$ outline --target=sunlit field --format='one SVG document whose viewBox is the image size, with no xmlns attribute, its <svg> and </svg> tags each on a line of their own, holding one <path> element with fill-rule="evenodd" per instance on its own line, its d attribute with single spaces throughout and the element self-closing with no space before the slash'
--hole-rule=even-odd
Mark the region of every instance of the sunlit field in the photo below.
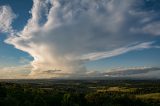
<svg viewBox="0 0 160 106">
<path fill-rule="evenodd" d="M 144 80 L 88 80 L 36 80 L 10 80 L 1 82 L 0 91 L 0 105 L 3 106 L 160 106 L 160 81 L 158 80 L 148 81 Z"/>
</svg>

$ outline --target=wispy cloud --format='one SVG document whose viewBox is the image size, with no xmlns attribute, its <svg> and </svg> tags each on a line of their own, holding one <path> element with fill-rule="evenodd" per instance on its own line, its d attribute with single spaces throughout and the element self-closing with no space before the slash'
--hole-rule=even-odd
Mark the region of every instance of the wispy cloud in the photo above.
<svg viewBox="0 0 160 106">
<path fill-rule="evenodd" d="M 154 22 L 147 25 L 142 29 L 144 32 L 145 33 L 152 34 L 150 35 L 160 36 L 160 21 L 156 22 Z"/>
<path fill-rule="evenodd" d="M 16 16 L 13 12 L 11 8 L 8 6 L 0 6 L 0 33 L 4 32 L 2 33 L 12 32 L 13 31 L 12 28 L 11 24 L 12 24 L 13 19 L 17 18 L 16 17 Z"/>
<path fill-rule="evenodd" d="M 24 64 L 29 64 L 30 62 L 30 60 L 26 58 L 22 57 L 20 57 L 19 62 L 19 63 Z"/>
<path fill-rule="evenodd" d="M 145 34 L 156 36 L 160 36 L 160 21 L 154 21 L 156 22 L 152 22 L 148 24 L 146 24 L 146 25 L 142 27 L 138 27 L 134 28 L 134 27 L 130 29 L 131 31 L 131 32 Z M 148 19 L 144 20 L 144 21 L 148 21 L 146 20 Z"/>
<path fill-rule="evenodd" d="M 153 46 L 154 42 L 146 42 L 138 44 L 137 44 L 130 46 L 123 47 L 109 51 L 103 52 L 98 52 L 92 53 L 85 55 L 82 56 L 81 59 L 93 61 L 93 60 L 97 60 L 105 58 L 109 58 L 115 56 L 116 56 L 129 52 L 137 50 L 140 50 L 154 48 L 160 48 L 160 46 Z"/>
</svg>

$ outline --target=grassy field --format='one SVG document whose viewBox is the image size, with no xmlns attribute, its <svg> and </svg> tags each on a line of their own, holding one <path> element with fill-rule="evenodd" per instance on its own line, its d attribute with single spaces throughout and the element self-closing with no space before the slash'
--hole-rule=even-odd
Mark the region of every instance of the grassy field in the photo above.
<svg viewBox="0 0 160 106">
<path fill-rule="evenodd" d="M 129 92 L 127 93 L 134 92 L 135 92 L 137 88 L 133 88 L 121 87 L 115 86 L 113 87 L 105 88 L 97 89 L 97 92 L 125 92 L 123 93 L 127 92 L 125 93 Z"/>
<path fill-rule="evenodd" d="M 5 81 L 1 81 L 0 84 L 0 106 L 160 106 L 160 81 L 158 80 L 152 80 L 154 81 L 148 80 L 9 80 Z"/>
<path fill-rule="evenodd" d="M 140 99 L 149 100 L 156 100 L 160 102 L 160 93 L 150 93 L 146 94 L 136 95 L 136 98 Z"/>
</svg>

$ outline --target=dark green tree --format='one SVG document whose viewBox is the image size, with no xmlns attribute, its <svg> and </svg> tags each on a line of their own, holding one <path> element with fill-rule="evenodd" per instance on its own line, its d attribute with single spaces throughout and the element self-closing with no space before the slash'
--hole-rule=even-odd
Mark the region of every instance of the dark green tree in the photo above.
<svg viewBox="0 0 160 106">
<path fill-rule="evenodd" d="M 37 95 L 38 96 L 35 96 L 33 104 L 35 105 L 33 106 L 46 106 L 46 102 L 44 100 L 41 96 Z"/>
</svg>

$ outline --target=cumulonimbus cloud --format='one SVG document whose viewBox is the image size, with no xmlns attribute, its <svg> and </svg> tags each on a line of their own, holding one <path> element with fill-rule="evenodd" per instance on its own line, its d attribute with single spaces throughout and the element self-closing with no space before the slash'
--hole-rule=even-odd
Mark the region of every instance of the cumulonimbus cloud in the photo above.
<svg viewBox="0 0 160 106">
<path fill-rule="evenodd" d="M 34 59 L 31 63 L 33 67 L 32 72 L 29 74 L 32 76 L 40 76 L 47 72 L 51 70 L 57 69 L 62 71 L 56 71 L 57 75 L 53 74 L 52 78 L 53 77 L 65 73 L 68 74 L 76 74 L 85 73 L 86 69 L 83 63 L 87 60 L 95 60 L 103 58 L 107 58 L 128 52 L 134 50 L 140 49 L 151 48 L 153 44 L 150 41 L 149 37 L 144 37 L 149 35 L 144 33 L 140 35 L 136 33 L 132 33 L 131 29 L 138 25 L 140 20 L 144 20 L 149 14 L 143 16 L 139 16 L 132 13 L 138 13 L 134 8 L 136 1 L 132 0 L 33 0 L 33 7 L 31 11 L 32 17 L 29 19 L 27 24 L 22 31 L 18 32 L 13 36 L 11 36 L 4 42 L 16 46 L 14 47 L 30 54 Z M 125 46 L 136 42 L 143 42 L 132 46 Z M 146 24 L 143 23 L 142 26 Z"/>
</svg>

